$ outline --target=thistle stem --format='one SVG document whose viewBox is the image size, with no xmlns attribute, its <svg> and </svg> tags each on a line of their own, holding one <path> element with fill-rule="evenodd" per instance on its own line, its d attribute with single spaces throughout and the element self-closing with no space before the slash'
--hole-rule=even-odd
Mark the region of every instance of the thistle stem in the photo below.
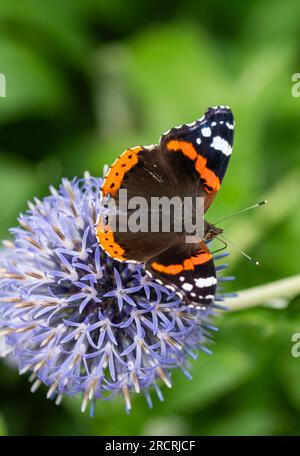
<svg viewBox="0 0 300 456">
<path fill-rule="evenodd" d="M 238 297 L 234 298 L 227 298 L 225 301 L 225 305 L 232 311 L 237 311 L 254 307 L 267 303 L 273 300 L 285 298 L 291 298 L 300 293 L 300 274 L 287 278 L 283 279 L 260 286 L 244 290 L 238 292 Z"/>
</svg>

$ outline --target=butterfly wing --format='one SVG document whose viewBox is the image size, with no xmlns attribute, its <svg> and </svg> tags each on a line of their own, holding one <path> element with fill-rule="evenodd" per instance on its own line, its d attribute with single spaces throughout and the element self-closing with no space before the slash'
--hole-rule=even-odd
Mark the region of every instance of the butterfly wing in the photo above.
<svg viewBox="0 0 300 456">
<path fill-rule="evenodd" d="M 162 151 L 166 160 L 169 164 L 182 188 L 188 188 L 192 185 L 197 186 L 200 195 L 204 197 L 205 201 L 205 212 L 211 204 L 219 189 L 225 174 L 230 158 L 232 150 L 234 134 L 234 120 L 232 112 L 229 107 L 218 106 L 217 107 L 208 109 L 202 118 L 192 123 L 173 128 L 164 134 L 161 139 L 160 143 Z"/>
<path fill-rule="evenodd" d="M 96 226 L 96 235 L 99 243 L 109 256 L 119 261 L 136 262 L 144 262 L 150 257 L 162 251 L 172 244 L 178 237 L 178 233 L 162 232 L 151 232 L 151 212 L 145 211 L 139 207 L 138 201 L 145 201 L 149 210 L 151 209 L 151 198 L 164 196 L 170 199 L 176 192 L 176 183 L 173 175 L 169 171 L 160 150 L 159 146 L 143 147 L 139 146 L 125 151 L 114 163 L 110 168 L 101 187 L 102 206 L 110 209 L 101 213 Z M 147 218 L 147 227 L 145 231 L 133 231 L 129 224 L 137 210 L 141 211 L 140 216 L 145 228 L 145 221 Z M 121 201 L 122 191 L 126 191 L 127 202 L 138 203 L 130 208 Z M 120 219 L 126 224 L 120 229 Z M 126 218 L 123 218 L 125 212 Z"/>
<path fill-rule="evenodd" d="M 161 282 L 178 293 L 188 306 L 195 308 L 199 308 L 206 307 L 214 301 L 217 281 L 216 276 L 216 272 L 212 256 L 205 242 L 202 241 L 198 244 L 180 244 L 172 247 L 161 253 L 147 262 L 145 266 L 146 270 L 158 283 Z"/>
</svg>

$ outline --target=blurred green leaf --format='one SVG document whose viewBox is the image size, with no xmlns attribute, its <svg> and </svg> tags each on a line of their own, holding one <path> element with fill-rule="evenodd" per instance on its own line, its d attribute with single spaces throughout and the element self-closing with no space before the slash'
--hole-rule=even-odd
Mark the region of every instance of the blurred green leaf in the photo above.
<svg viewBox="0 0 300 456">
<path fill-rule="evenodd" d="M 203 431 L 203 435 L 229 436 L 252 436 L 275 435 L 280 427 L 282 419 L 282 416 L 272 410 L 256 407 L 258 408 L 253 408 L 240 410 L 236 413 L 231 413 L 230 411 L 221 419 L 216 420 L 208 427 L 204 425 Z"/>
<path fill-rule="evenodd" d="M 53 115 L 62 105 L 65 102 L 68 95 L 64 82 L 57 72 L 55 68 L 52 67 L 31 50 L 20 43 L 2 37 L 0 43 L 0 70 L 6 79 L 6 98 L 0 99 L 0 124 L 9 121 L 19 119 L 28 114 L 33 115 L 37 114 L 48 117 Z"/>
<path fill-rule="evenodd" d="M 0 415 L 0 436 L 3 437 L 1 436 L 5 436 L 7 435 L 7 431 L 4 420 L 1 414 Z"/>
<path fill-rule="evenodd" d="M 191 411 L 198 408 L 206 406 L 210 403 L 218 400 L 219 397 L 233 390 L 239 385 L 247 380 L 253 371 L 254 366 L 253 362 L 248 354 L 233 347 L 225 347 L 220 346 L 214 350 L 213 356 L 200 356 L 191 372 L 193 380 L 189 382 L 183 375 L 179 376 L 177 372 L 174 376 L 174 385 L 172 390 L 164 392 L 166 405 L 165 408 L 178 411 L 183 411 L 188 408 Z"/>
<path fill-rule="evenodd" d="M 53 0 L 48 3 L 37 0 L 22 0 L 18 2 L 12 2 L 8 0 L 2 0 L 0 4 L 0 22 L 4 31 L 10 36 L 10 27 L 13 26 L 15 31 L 14 34 L 27 44 L 28 48 L 42 49 L 51 55 L 63 60 L 67 59 L 81 67 L 84 62 L 89 40 L 83 23 L 84 13 L 87 8 L 80 1 L 64 0 L 65 1 Z"/>
<path fill-rule="evenodd" d="M 1 220 L 0 235 L 2 239 L 9 237 L 8 230 L 11 226 L 15 226 L 17 223 L 16 219 L 20 211 L 25 211 L 27 199 L 31 198 L 35 195 L 36 186 L 33 172 L 23 163 L 8 159 L 7 157 L 1 156 L 0 159 L 0 180 L 1 184 L 0 205 Z"/>
</svg>

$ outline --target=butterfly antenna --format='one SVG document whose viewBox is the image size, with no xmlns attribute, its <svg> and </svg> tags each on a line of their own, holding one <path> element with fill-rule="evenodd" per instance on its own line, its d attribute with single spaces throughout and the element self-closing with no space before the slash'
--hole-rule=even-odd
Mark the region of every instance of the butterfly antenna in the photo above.
<svg viewBox="0 0 300 456">
<path fill-rule="evenodd" d="M 217 238 L 220 240 L 222 239 L 223 242 L 225 241 L 228 244 L 234 248 L 251 262 L 257 266 L 259 266 L 260 262 L 252 258 L 242 250 L 238 247 L 231 241 L 222 234 L 219 234 Z M 220 237 L 221 239 L 219 239 Z"/>
<path fill-rule="evenodd" d="M 218 237 L 215 238 L 218 239 L 223 245 L 224 246 L 220 248 L 210 253 L 214 254 L 213 255 L 217 253 L 226 249 L 227 247 L 227 242 L 226 242 L 218 236 Z"/>
<path fill-rule="evenodd" d="M 263 205 L 267 203 L 267 200 L 264 200 L 245 208 L 239 210 L 230 215 L 223 218 L 217 221 L 217 222 L 213 224 L 216 225 L 227 220 L 240 214 L 248 211 Z"/>
</svg>

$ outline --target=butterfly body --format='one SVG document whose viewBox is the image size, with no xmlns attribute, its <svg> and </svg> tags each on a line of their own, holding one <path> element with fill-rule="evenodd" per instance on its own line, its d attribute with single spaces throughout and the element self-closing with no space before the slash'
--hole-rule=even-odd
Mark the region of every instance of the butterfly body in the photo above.
<svg viewBox="0 0 300 456">
<path fill-rule="evenodd" d="M 232 112 L 228 107 L 219 106 L 208 109 L 204 116 L 195 122 L 176 127 L 163 134 L 158 145 L 132 148 L 124 152 L 109 169 L 101 188 L 102 200 L 111 199 L 118 209 L 122 206 L 122 191 L 126 190 L 126 195 L 129 201 L 141 198 L 148 203 L 147 210 L 140 214 L 139 221 L 147 229 L 131 231 L 128 221 L 134 216 L 134 210 L 128 206 L 126 213 L 126 229 L 122 231 L 113 227 L 109 216 L 99 218 L 96 228 L 96 233 L 99 244 L 111 257 L 119 261 L 136 262 L 144 263 L 146 272 L 157 281 L 176 291 L 189 306 L 199 308 L 209 305 L 214 301 L 217 283 L 214 262 L 206 242 L 221 234 L 222 230 L 205 221 L 202 238 L 191 242 L 186 242 L 186 230 L 177 231 L 176 224 L 182 215 L 172 217 L 177 206 L 188 197 L 195 201 L 199 197 L 203 199 L 204 213 L 208 210 L 219 190 L 229 162 L 233 144 L 234 122 Z M 164 200 L 174 202 L 174 206 L 153 209 L 153 201 L 160 201 Z M 173 220 L 167 230 L 161 229 L 163 221 L 168 218 Z M 198 210 L 193 202 L 190 211 L 195 216 Z M 158 222 L 159 230 L 152 228 L 155 215 Z M 119 210 L 119 219 L 123 212 Z"/>
</svg>

